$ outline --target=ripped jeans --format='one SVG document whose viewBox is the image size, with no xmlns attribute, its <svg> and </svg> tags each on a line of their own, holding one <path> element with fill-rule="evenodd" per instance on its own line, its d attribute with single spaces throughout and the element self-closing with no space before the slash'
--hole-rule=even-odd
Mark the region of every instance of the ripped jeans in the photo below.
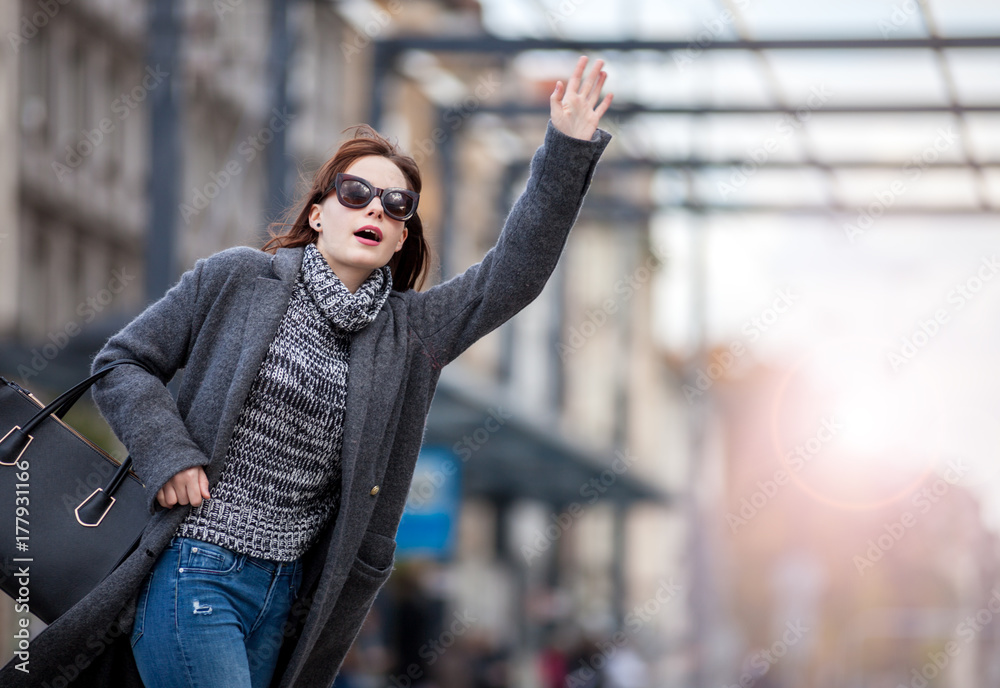
<svg viewBox="0 0 1000 688">
<path fill-rule="evenodd" d="M 283 638 L 283 627 L 301 584 L 302 571 L 301 562 L 276 562 L 237 553 L 220 546 L 185 537 L 175 536 L 156 562 L 140 588 L 131 643 L 141 678 L 147 688 L 266 688 L 270 682 Z"/>
</svg>

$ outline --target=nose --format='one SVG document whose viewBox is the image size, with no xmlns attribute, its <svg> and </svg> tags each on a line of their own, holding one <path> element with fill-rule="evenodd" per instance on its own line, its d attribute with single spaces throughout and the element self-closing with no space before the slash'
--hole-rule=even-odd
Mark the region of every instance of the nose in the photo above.
<svg viewBox="0 0 1000 688">
<path fill-rule="evenodd" d="M 378 218 L 382 219 L 384 212 L 380 197 L 377 196 L 372 198 L 367 207 L 367 211 L 369 216 L 376 214 Z"/>
</svg>

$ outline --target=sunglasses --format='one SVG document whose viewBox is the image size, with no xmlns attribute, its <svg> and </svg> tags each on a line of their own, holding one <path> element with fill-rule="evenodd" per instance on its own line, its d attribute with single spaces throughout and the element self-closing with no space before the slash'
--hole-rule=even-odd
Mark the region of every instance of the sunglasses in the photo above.
<svg viewBox="0 0 1000 688">
<path fill-rule="evenodd" d="M 342 205 L 352 208 L 362 208 L 367 206 L 373 198 L 379 197 L 386 216 L 396 220 L 404 221 L 409 219 L 415 214 L 419 199 L 418 193 L 402 188 L 379 188 L 362 178 L 344 173 L 338 173 L 332 186 L 326 189 L 324 196 L 335 188 L 338 200 Z"/>
</svg>

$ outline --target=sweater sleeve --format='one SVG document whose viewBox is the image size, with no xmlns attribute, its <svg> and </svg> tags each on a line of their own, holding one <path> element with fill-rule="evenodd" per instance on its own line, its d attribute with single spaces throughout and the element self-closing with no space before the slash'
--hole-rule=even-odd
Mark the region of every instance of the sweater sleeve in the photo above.
<svg viewBox="0 0 1000 688">
<path fill-rule="evenodd" d="M 424 292 L 410 292 L 410 323 L 438 367 L 453 360 L 476 341 L 498 327 L 526 306 L 539 295 L 556 265 L 590 184 L 599 158 L 612 138 L 608 132 L 598 129 L 589 141 L 573 138 L 558 131 L 550 120 L 543 143 L 534 154 L 526 187 L 507 217 L 497 242 L 481 261 L 455 277 Z"/>
<path fill-rule="evenodd" d="M 92 373 L 115 359 L 132 358 L 144 362 L 155 372 L 155 376 L 136 365 L 119 365 L 91 387 L 94 402 L 114 433 L 129 451 L 136 472 L 145 484 L 147 503 L 150 513 L 154 513 L 156 493 L 178 471 L 198 465 L 207 465 L 210 460 L 189 434 L 173 397 L 165 386 L 186 363 L 196 335 L 196 306 L 200 285 L 207 258 L 196 262 L 165 295 L 148 307 L 120 331 L 110 337 L 93 359 Z"/>
</svg>

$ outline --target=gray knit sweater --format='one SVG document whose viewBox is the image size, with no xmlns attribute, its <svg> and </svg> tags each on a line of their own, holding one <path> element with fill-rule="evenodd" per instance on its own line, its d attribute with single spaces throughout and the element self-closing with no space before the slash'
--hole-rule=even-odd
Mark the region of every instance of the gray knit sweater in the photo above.
<svg viewBox="0 0 1000 688">
<path fill-rule="evenodd" d="M 228 448 L 226 466 L 210 498 L 191 511 L 176 534 L 221 545 L 232 550 L 275 561 L 293 561 L 306 551 L 329 518 L 335 516 L 340 487 L 340 464 L 350 347 L 349 336 L 372 322 L 384 304 L 392 285 L 391 270 L 386 266 L 374 271 L 353 295 L 338 278 L 314 243 L 306 245 L 292 297 L 240 414 Z"/>
</svg>

